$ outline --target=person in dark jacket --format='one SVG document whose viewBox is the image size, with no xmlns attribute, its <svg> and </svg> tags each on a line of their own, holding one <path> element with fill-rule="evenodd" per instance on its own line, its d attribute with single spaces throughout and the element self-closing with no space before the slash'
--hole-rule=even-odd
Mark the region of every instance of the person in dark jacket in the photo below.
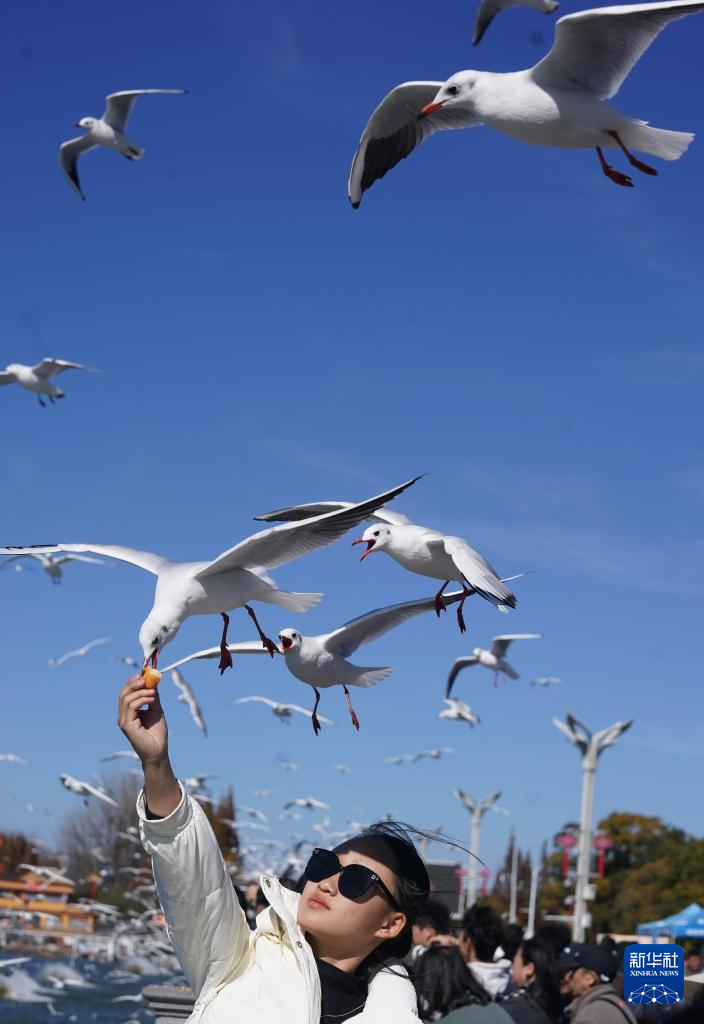
<svg viewBox="0 0 704 1024">
<path fill-rule="evenodd" d="M 458 948 L 454 946 L 432 946 L 416 960 L 413 970 L 413 978 L 418 998 L 419 1014 L 423 1022 L 440 1022 L 450 1024 L 511 1024 L 511 1019 L 499 1005 L 493 1002 L 484 988 L 471 972 Z"/>
<path fill-rule="evenodd" d="M 516 1024 L 554 1024 L 559 1018 L 561 1010 L 560 985 L 557 961 L 552 947 L 537 938 L 524 940 L 513 958 L 513 974 L 514 990 L 501 1001 L 501 1005 Z"/>
<path fill-rule="evenodd" d="M 618 994 L 612 985 L 612 981 L 618 970 L 618 957 L 605 948 L 587 943 L 571 947 L 571 952 L 576 964 L 570 982 L 573 999 L 569 1007 L 571 1024 L 636 1024 L 635 1018 L 628 1005 Z"/>
</svg>

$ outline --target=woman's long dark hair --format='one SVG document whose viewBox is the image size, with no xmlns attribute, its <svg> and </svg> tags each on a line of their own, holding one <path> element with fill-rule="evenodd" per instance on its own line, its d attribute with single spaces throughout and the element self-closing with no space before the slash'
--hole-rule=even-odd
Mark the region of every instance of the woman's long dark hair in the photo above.
<svg viewBox="0 0 704 1024">
<path fill-rule="evenodd" d="M 453 1010 L 468 1005 L 487 1005 L 491 1000 L 489 994 L 471 972 L 458 948 L 454 946 L 431 946 L 417 960 L 413 969 L 413 979 L 417 994 L 420 1014 L 424 1020 L 431 1020 L 437 1015 L 444 1016 Z"/>
<path fill-rule="evenodd" d="M 543 1007 L 548 1016 L 556 1020 L 560 1015 L 562 1008 L 562 1002 L 560 994 L 560 976 L 554 951 L 550 944 L 536 938 L 531 938 L 523 941 L 520 947 L 524 964 L 532 964 L 535 969 L 534 979 L 528 987 L 529 994 Z"/>
</svg>

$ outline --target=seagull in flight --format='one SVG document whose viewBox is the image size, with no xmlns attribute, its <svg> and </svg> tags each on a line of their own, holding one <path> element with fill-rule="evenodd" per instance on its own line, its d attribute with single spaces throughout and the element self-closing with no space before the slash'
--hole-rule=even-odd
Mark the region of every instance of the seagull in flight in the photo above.
<svg viewBox="0 0 704 1024">
<path fill-rule="evenodd" d="M 350 717 L 355 728 L 359 730 L 359 721 L 351 703 L 349 686 L 369 687 L 386 678 L 393 672 L 393 667 L 364 667 L 355 665 L 347 659 L 360 647 L 370 642 L 419 614 L 434 610 L 435 598 L 426 598 L 376 609 L 346 623 L 332 632 L 316 636 L 305 636 L 294 628 L 285 628 L 279 632 L 280 650 L 284 656 L 287 668 L 294 677 L 312 687 L 315 694 L 315 701 L 311 716 L 314 732 L 318 735 L 322 721 L 316 713 L 321 696 L 320 689 L 342 685 L 347 701 Z M 214 658 L 219 652 L 219 648 L 209 648 L 181 659 L 168 668 L 173 668 L 191 660 Z M 446 595 L 446 603 L 462 602 L 466 596 L 462 590 Z M 231 645 L 230 650 L 236 652 L 241 645 Z"/>
<path fill-rule="evenodd" d="M 477 12 L 473 31 L 472 46 L 478 45 L 495 16 L 503 11 L 516 6 L 522 6 L 532 8 L 547 14 L 552 14 L 558 9 L 559 5 L 555 0 L 481 0 Z"/>
<path fill-rule="evenodd" d="M 569 14 L 557 21 L 552 49 L 532 68 L 506 73 L 466 70 L 454 74 L 446 81 L 410 81 L 397 86 L 381 101 L 366 125 L 351 166 L 347 191 L 353 208 L 359 207 L 363 193 L 436 131 L 485 125 L 524 143 L 571 149 L 595 148 L 603 174 L 618 186 L 632 187 L 632 179 L 607 163 L 602 149 L 620 149 L 630 165 L 643 174 L 657 175 L 657 170 L 634 156 L 633 150 L 675 161 L 686 151 L 694 136 L 690 133 L 660 130 L 620 113 L 604 101 L 614 97 L 636 63 L 662 30 L 672 21 L 704 10 L 704 3 L 687 0 L 669 0 L 665 2 L 594 8 Z"/>
<path fill-rule="evenodd" d="M 0 754 L 0 762 L 15 763 L 25 765 L 29 764 L 25 759 L 20 756 L 9 752 Z"/>
<path fill-rule="evenodd" d="M 101 118 L 84 117 L 74 126 L 85 129 L 85 135 L 64 142 L 60 147 L 59 154 L 61 168 L 73 189 L 82 200 L 86 198 L 81 188 L 77 167 L 79 157 L 85 153 L 100 146 L 117 151 L 130 161 L 141 159 L 145 151 L 125 135 L 127 124 L 136 100 L 142 95 L 184 95 L 188 90 L 176 89 L 144 89 L 142 90 L 127 90 L 111 94 L 106 97 L 106 108 Z"/>
<path fill-rule="evenodd" d="M 237 699 L 232 702 L 238 704 L 253 702 L 261 703 L 269 707 L 275 716 L 281 720 L 286 722 L 290 721 L 293 716 L 293 712 L 301 714 L 311 719 L 313 712 L 295 704 L 286 704 L 277 702 L 265 697 L 253 695 Z M 326 724 L 334 724 L 333 720 L 321 715 L 317 718 Z"/>
<path fill-rule="evenodd" d="M 9 564 L 20 559 L 29 558 L 36 559 L 54 584 L 59 584 L 63 576 L 62 566 L 66 565 L 72 562 L 81 562 L 102 565 L 106 564 L 103 560 L 81 555 L 71 555 L 67 554 L 59 557 L 55 557 L 51 555 L 29 553 L 25 555 L 18 555 L 5 559 L 0 569 L 4 568 Z"/>
<path fill-rule="evenodd" d="M 0 386 L 15 383 L 37 394 L 38 402 L 44 408 L 46 404 L 41 395 L 46 395 L 52 405 L 56 399 L 64 398 L 66 394 L 51 382 L 54 377 L 70 369 L 91 370 L 82 364 L 46 357 L 42 361 L 34 366 L 15 363 L 8 365 L 4 370 L 0 370 Z"/>
<path fill-rule="evenodd" d="M 96 787 L 87 782 L 75 778 L 68 774 L 62 773 L 59 778 L 63 786 L 70 791 L 80 796 L 84 796 L 84 801 L 88 806 L 88 798 L 93 797 L 100 799 L 112 806 L 118 807 L 117 802 L 105 792 L 102 788 Z"/>
<path fill-rule="evenodd" d="M 444 702 L 449 706 L 439 712 L 438 718 L 453 721 L 467 722 L 472 727 L 480 723 L 480 718 L 471 708 L 468 704 L 461 700 L 454 698 L 444 698 Z"/>
<path fill-rule="evenodd" d="M 367 544 L 360 562 L 373 552 L 382 551 L 409 571 L 424 576 L 444 581 L 435 598 L 434 609 L 438 617 L 449 601 L 442 595 L 452 580 L 463 586 L 457 610 L 457 619 L 461 633 L 466 631 L 463 610 L 465 600 L 475 592 L 503 611 L 516 607 L 517 599 L 505 585 L 523 574 L 502 580 L 486 559 L 462 538 L 444 535 L 428 527 L 417 525 L 403 514 L 383 508 L 379 508 L 367 517 L 373 523 L 354 544 Z M 318 502 L 284 508 L 255 517 L 258 521 L 275 522 L 293 522 L 303 517 L 350 507 L 349 502 Z"/>
<path fill-rule="evenodd" d="M 258 820 L 265 824 L 269 824 L 269 818 L 260 810 L 256 808 L 240 804 L 237 809 L 251 818 Z"/>
<path fill-rule="evenodd" d="M 353 771 L 349 766 L 339 763 L 334 766 L 336 771 L 342 774 L 349 774 Z"/>
<path fill-rule="evenodd" d="M 554 676 L 546 676 L 544 677 L 537 677 L 532 680 L 530 686 L 540 686 L 545 688 L 562 683 L 562 679 Z"/>
<path fill-rule="evenodd" d="M 227 645 L 228 611 L 243 606 L 254 623 L 263 646 L 273 656 L 277 651 L 276 644 L 264 634 L 248 601 L 258 600 L 302 613 L 318 603 L 322 594 L 298 594 L 280 590 L 267 571 L 332 543 L 378 508 L 414 484 L 418 477 L 388 491 L 347 508 L 259 531 L 210 561 L 177 563 L 159 555 L 122 546 L 95 544 L 58 544 L 0 548 L 0 554 L 13 555 L 24 553 L 88 552 L 125 561 L 154 574 L 157 580 L 153 607 L 140 629 L 139 638 L 146 666 L 150 661 L 154 669 L 162 648 L 174 639 L 184 621 L 194 615 L 220 614 L 224 622 L 220 648 L 220 673 L 232 665 L 232 657 Z"/>
<path fill-rule="evenodd" d="M 182 782 L 185 787 L 190 790 L 201 790 L 207 780 L 213 779 L 219 777 L 215 774 L 197 774 L 183 779 Z"/>
<path fill-rule="evenodd" d="M 139 760 L 139 755 L 133 750 L 125 750 L 121 751 L 117 751 L 100 758 L 101 763 L 119 759 L 128 758 Z"/>
<path fill-rule="evenodd" d="M 403 754 L 399 755 L 395 755 L 387 758 L 386 761 L 391 764 L 398 765 L 411 762 L 415 759 L 415 755 L 411 754 Z"/>
<path fill-rule="evenodd" d="M 89 642 L 82 647 L 78 649 L 70 651 L 56 659 L 49 659 L 49 664 L 53 669 L 57 669 L 67 661 L 73 658 L 86 656 L 93 648 L 109 643 L 111 638 L 107 637 L 102 637 Z"/>
<path fill-rule="evenodd" d="M 284 805 L 284 811 L 294 807 L 299 807 L 307 809 L 316 809 L 327 810 L 331 809 L 331 805 L 327 803 L 312 797 L 295 798 Z"/>
<path fill-rule="evenodd" d="M 174 684 L 179 692 L 177 700 L 184 703 L 188 709 L 195 725 L 205 738 L 207 735 L 207 728 L 203 720 L 201 708 L 195 695 L 192 689 L 178 669 L 171 670 L 171 677 Z"/>
<path fill-rule="evenodd" d="M 519 675 L 516 671 L 505 659 L 505 655 L 511 643 L 515 640 L 535 639 L 542 638 L 542 634 L 536 633 L 525 633 L 523 634 L 504 634 L 493 637 L 491 649 L 474 648 L 472 655 L 458 658 L 453 663 L 447 680 L 445 697 L 449 698 L 456 678 L 460 671 L 464 668 L 479 664 L 490 669 L 494 672 L 494 687 L 497 683 L 498 675 L 502 674 L 514 680 L 518 679 Z"/>
<path fill-rule="evenodd" d="M 300 766 L 298 764 L 288 761 L 280 761 L 278 766 L 285 770 L 292 771 L 298 771 Z"/>
<path fill-rule="evenodd" d="M 445 754 L 454 753 L 454 748 L 441 747 L 433 749 L 422 751 L 413 756 L 413 761 L 416 762 L 426 757 L 431 759 L 438 760 Z"/>
</svg>

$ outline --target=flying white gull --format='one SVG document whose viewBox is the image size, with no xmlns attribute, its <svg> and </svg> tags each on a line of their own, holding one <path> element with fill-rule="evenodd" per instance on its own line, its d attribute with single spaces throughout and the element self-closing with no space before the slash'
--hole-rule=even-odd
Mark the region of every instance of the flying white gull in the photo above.
<svg viewBox="0 0 704 1024">
<path fill-rule="evenodd" d="M 480 718 L 471 708 L 468 704 L 461 700 L 454 698 L 444 698 L 444 702 L 449 706 L 438 713 L 438 718 L 452 721 L 467 722 L 472 727 L 480 723 Z"/>
<path fill-rule="evenodd" d="M 302 613 L 317 604 L 322 594 L 298 594 L 280 590 L 268 574 L 270 570 L 332 543 L 374 511 L 416 482 L 416 478 L 389 491 L 347 508 L 263 530 L 249 537 L 211 561 L 176 563 L 158 555 L 121 546 L 97 544 L 58 544 L 0 548 L 0 554 L 72 552 L 90 552 L 128 562 L 157 576 L 154 605 L 140 630 L 139 638 L 146 665 L 150 659 L 155 668 L 159 653 L 177 634 L 183 621 L 194 615 L 221 614 L 224 623 L 220 647 L 220 672 L 232 666 L 232 658 L 227 646 L 228 610 L 244 606 L 254 623 L 262 643 L 272 656 L 277 650 L 276 645 L 264 634 L 248 601 L 258 600 Z"/>
<path fill-rule="evenodd" d="M 552 685 L 562 684 L 562 679 L 558 677 L 550 676 L 544 677 L 537 677 L 532 680 L 530 686 L 539 686 L 547 688 Z"/>
<path fill-rule="evenodd" d="M 139 755 L 133 750 L 126 750 L 122 751 L 117 751 L 100 758 L 101 763 L 118 759 L 129 758 L 139 760 Z"/>
<path fill-rule="evenodd" d="M 490 669 L 494 672 L 494 686 L 500 673 L 514 680 L 518 679 L 519 675 L 515 670 L 504 658 L 509 646 L 514 640 L 533 639 L 541 638 L 543 634 L 533 633 L 524 634 L 506 634 L 493 637 L 491 649 L 474 648 L 472 655 L 458 658 L 452 663 L 446 686 L 446 697 L 449 698 L 456 678 L 460 671 L 464 668 L 479 664 Z"/>
<path fill-rule="evenodd" d="M 279 703 L 263 696 L 247 696 L 233 701 L 234 704 L 239 704 L 251 702 L 256 702 L 261 703 L 269 707 L 275 716 L 282 721 L 288 721 L 293 717 L 291 712 L 295 712 L 311 718 L 313 712 L 294 704 L 289 704 Z M 332 720 L 323 716 L 318 716 L 319 721 L 329 724 L 335 724 Z"/>
<path fill-rule="evenodd" d="M 51 884 L 67 884 L 73 886 L 77 884 L 65 875 L 66 868 L 58 872 L 53 868 L 41 865 L 34 865 L 26 863 L 20 863 L 16 865 L 17 868 L 34 874 L 45 879 L 45 882 L 40 886 L 40 890 Z"/>
<path fill-rule="evenodd" d="M 24 765 L 28 763 L 25 759 L 13 753 L 2 753 L 0 756 L 0 762 L 16 763 Z"/>
<path fill-rule="evenodd" d="M 443 747 L 422 751 L 413 756 L 413 761 L 416 762 L 426 757 L 431 759 L 438 760 L 445 754 L 454 753 L 454 749 L 452 748 Z"/>
<path fill-rule="evenodd" d="M 336 771 L 342 774 L 350 774 L 352 770 L 349 766 L 339 763 L 334 766 Z"/>
<path fill-rule="evenodd" d="M 117 151 L 130 161 L 140 159 L 144 154 L 144 150 L 126 136 L 125 132 L 130 115 L 138 97 L 144 95 L 164 94 L 181 95 L 187 94 L 187 90 L 175 89 L 144 89 L 123 91 L 111 94 L 106 97 L 106 108 L 101 118 L 84 117 L 74 125 L 86 130 L 86 134 L 63 143 L 60 147 L 59 154 L 60 164 L 69 182 L 81 199 L 86 200 L 80 185 L 77 167 L 78 158 L 83 154 L 100 146 Z"/>
<path fill-rule="evenodd" d="M 237 809 L 244 814 L 265 824 L 269 824 L 269 820 L 265 813 L 258 809 L 250 806 L 240 804 Z"/>
<path fill-rule="evenodd" d="M 0 371 L 0 386 L 15 383 L 37 394 L 39 404 L 43 407 L 46 405 L 41 396 L 45 394 L 53 405 L 55 399 L 65 397 L 65 393 L 55 386 L 51 381 L 53 377 L 69 369 L 79 369 L 90 370 L 90 368 L 77 363 L 47 357 L 34 366 L 14 363 L 8 365 L 5 369 Z"/>
<path fill-rule="evenodd" d="M 519 577 L 515 576 L 501 580 L 486 559 L 461 538 L 444 535 L 430 528 L 415 524 L 403 514 L 380 507 L 368 517 L 374 522 L 353 545 L 365 543 L 367 548 L 359 561 L 363 560 L 374 551 L 383 551 L 405 568 L 414 573 L 445 581 L 435 597 L 435 610 L 438 617 L 447 604 L 443 596 L 444 591 L 451 581 L 458 581 L 463 587 L 457 611 L 458 624 L 462 633 L 466 631 L 463 609 L 466 598 L 475 592 L 505 612 L 505 606 L 516 607 L 516 598 L 503 584 Z M 301 517 L 349 507 L 348 502 L 317 502 L 283 508 L 254 518 L 261 521 L 298 521 Z"/>
<path fill-rule="evenodd" d="M 479 43 L 496 15 L 512 7 L 521 6 L 532 8 L 547 14 L 554 13 L 560 5 L 554 0 L 481 0 L 478 8 L 473 30 L 472 43 L 475 47 Z"/>
<path fill-rule="evenodd" d="M 32 558 L 40 562 L 43 569 L 54 584 L 59 584 L 63 576 L 62 566 L 72 562 L 81 562 L 102 565 L 106 564 L 103 560 L 81 555 L 65 555 L 58 557 L 50 555 L 29 553 L 25 555 L 18 555 L 5 559 L 0 569 L 4 568 L 9 564 L 19 559 Z"/>
<path fill-rule="evenodd" d="M 346 660 L 356 650 L 416 615 L 433 610 L 436 606 L 435 598 L 427 598 L 377 609 L 350 621 L 333 632 L 316 636 L 304 636 L 298 630 L 287 628 L 280 631 L 279 638 L 286 665 L 293 676 L 312 687 L 315 693 L 315 702 L 311 717 L 315 734 L 320 731 L 321 723 L 317 710 L 321 695 L 320 689 L 342 684 L 354 728 L 359 729 L 359 722 L 351 703 L 348 686 L 368 687 L 389 676 L 393 671 L 393 667 L 360 667 Z M 210 648 L 178 660 L 171 668 L 193 660 L 217 657 L 220 648 Z M 447 595 L 447 603 L 462 602 L 466 596 L 462 590 Z M 230 645 L 230 650 L 237 652 L 239 645 Z"/>
<path fill-rule="evenodd" d="M 298 771 L 300 766 L 298 764 L 288 761 L 279 761 L 279 767 L 289 771 Z"/>
<path fill-rule="evenodd" d="M 496 73 L 472 70 L 458 72 L 445 81 L 413 81 L 400 84 L 385 97 L 367 123 L 349 172 L 348 193 L 353 207 L 358 208 L 364 192 L 436 131 L 485 125 L 525 143 L 566 148 L 595 148 L 604 174 L 617 185 L 632 186 L 631 178 L 608 165 L 602 149 L 619 147 L 632 167 L 652 176 L 658 171 L 634 157 L 631 149 L 671 160 L 681 157 L 693 139 L 693 134 L 655 129 L 645 122 L 630 118 L 603 102 L 615 95 L 633 67 L 661 31 L 669 22 L 703 10 L 704 3 L 670 0 L 666 2 L 596 8 L 567 15 L 557 22 L 553 47 L 533 68 L 509 73 Z"/>
<path fill-rule="evenodd" d="M 413 761 L 416 755 L 410 754 L 402 754 L 400 755 L 396 755 L 386 758 L 387 762 L 396 765 L 407 763 Z"/>
<path fill-rule="evenodd" d="M 110 637 L 101 637 L 86 644 L 82 647 L 68 652 L 56 659 L 49 659 L 49 665 L 54 669 L 58 668 L 67 661 L 76 657 L 84 657 L 93 649 L 98 646 L 104 645 L 110 641 Z"/>
<path fill-rule="evenodd" d="M 95 797 L 113 806 L 118 807 L 117 802 L 105 792 L 102 788 L 96 787 L 87 782 L 79 780 L 67 774 L 61 773 L 59 778 L 64 787 L 74 793 L 84 797 L 87 806 L 89 797 Z"/>
<path fill-rule="evenodd" d="M 196 774 L 181 780 L 186 789 L 199 790 L 204 787 L 205 781 L 219 777 L 215 774 Z"/>
<path fill-rule="evenodd" d="M 136 668 L 140 668 L 140 663 L 134 658 L 130 656 L 116 656 L 112 659 L 128 667 Z"/>
<path fill-rule="evenodd" d="M 186 704 L 194 723 L 203 736 L 207 737 L 207 728 L 204 722 L 201 709 L 197 699 L 191 687 L 178 670 L 174 669 L 171 673 L 171 678 L 179 692 L 177 700 Z"/>
<path fill-rule="evenodd" d="M 293 807 L 299 807 L 309 809 L 317 809 L 326 810 L 331 809 L 331 805 L 327 803 L 312 797 L 295 798 L 284 805 L 284 811 Z"/>
</svg>

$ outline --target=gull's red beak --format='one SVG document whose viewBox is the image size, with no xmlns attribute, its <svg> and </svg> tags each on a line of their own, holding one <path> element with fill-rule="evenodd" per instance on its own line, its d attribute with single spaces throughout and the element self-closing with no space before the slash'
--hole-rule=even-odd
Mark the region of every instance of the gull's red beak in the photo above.
<svg viewBox="0 0 704 1024">
<path fill-rule="evenodd" d="M 290 649 L 292 645 L 292 640 L 288 637 L 282 636 L 278 639 L 280 639 L 282 648 L 284 653 Z"/>
<path fill-rule="evenodd" d="M 367 544 L 367 549 L 360 558 L 360 562 L 366 558 L 368 554 L 370 554 L 374 547 L 376 542 L 373 540 L 366 540 L 363 538 L 361 538 L 352 542 L 352 546 L 365 543 Z"/>
<path fill-rule="evenodd" d="M 442 107 L 445 101 L 437 102 L 430 103 L 424 106 L 419 112 L 418 117 L 421 118 L 425 117 L 431 114 Z"/>
</svg>

